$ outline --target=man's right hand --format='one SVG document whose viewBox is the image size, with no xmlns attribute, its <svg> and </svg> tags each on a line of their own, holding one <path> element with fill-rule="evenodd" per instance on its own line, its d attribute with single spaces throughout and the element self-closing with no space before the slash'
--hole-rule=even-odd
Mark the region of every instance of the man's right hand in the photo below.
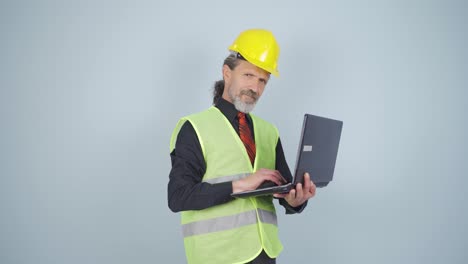
<svg viewBox="0 0 468 264">
<path fill-rule="evenodd" d="M 243 191 L 254 190 L 261 184 L 265 181 L 272 181 L 277 185 L 281 185 L 287 183 L 281 175 L 279 171 L 275 170 L 267 169 L 262 168 L 247 177 L 232 182 L 232 187 L 234 193 Z"/>
</svg>

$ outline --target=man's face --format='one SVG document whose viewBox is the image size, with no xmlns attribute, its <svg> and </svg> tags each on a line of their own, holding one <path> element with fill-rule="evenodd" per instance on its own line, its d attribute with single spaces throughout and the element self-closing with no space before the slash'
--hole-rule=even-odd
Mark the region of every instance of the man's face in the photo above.
<svg viewBox="0 0 468 264">
<path fill-rule="evenodd" d="M 231 71 L 227 65 L 223 65 L 223 75 L 225 82 L 225 88 L 223 94 L 224 99 L 234 104 L 237 110 L 246 113 L 252 111 L 256 103 L 262 94 L 269 79 L 270 73 L 244 60 L 240 60 L 238 65 Z"/>
</svg>

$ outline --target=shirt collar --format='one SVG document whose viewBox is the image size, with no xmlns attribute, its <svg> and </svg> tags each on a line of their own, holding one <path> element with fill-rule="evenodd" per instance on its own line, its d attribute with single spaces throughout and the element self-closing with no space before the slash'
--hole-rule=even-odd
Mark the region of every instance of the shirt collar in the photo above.
<svg viewBox="0 0 468 264">
<path fill-rule="evenodd" d="M 231 123 L 234 121 L 237 115 L 238 111 L 233 104 L 229 102 L 223 98 L 221 98 L 216 102 L 215 107 L 216 107 L 222 112 Z"/>
</svg>

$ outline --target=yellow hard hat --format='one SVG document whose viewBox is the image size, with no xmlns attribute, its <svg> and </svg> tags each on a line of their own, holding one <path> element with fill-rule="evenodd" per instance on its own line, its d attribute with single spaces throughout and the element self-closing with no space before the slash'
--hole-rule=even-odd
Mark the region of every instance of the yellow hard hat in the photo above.
<svg viewBox="0 0 468 264">
<path fill-rule="evenodd" d="M 273 35 L 270 31 L 262 29 L 250 29 L 240 33 L 240 34 L 229 48 L 230 50 L 238 53 L 249 62 L 276 76 L 280 75 L 277 69 L 277 62 L 279 55 L 280 48 Z"/>
</svg>

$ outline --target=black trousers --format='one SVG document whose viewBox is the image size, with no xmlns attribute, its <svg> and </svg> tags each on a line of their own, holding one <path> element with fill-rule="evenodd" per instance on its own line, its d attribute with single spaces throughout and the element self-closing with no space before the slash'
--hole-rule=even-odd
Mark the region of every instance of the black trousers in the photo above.
<svg viewBox="0 0 468 264">
<path fill-rule="evenodd" d="M 276 259 L 273 259 L 268 256 L 265 252 L 266 251 L 263 251 L 252 261 L 245 264 L 276 264 Z"/>
</svg>

